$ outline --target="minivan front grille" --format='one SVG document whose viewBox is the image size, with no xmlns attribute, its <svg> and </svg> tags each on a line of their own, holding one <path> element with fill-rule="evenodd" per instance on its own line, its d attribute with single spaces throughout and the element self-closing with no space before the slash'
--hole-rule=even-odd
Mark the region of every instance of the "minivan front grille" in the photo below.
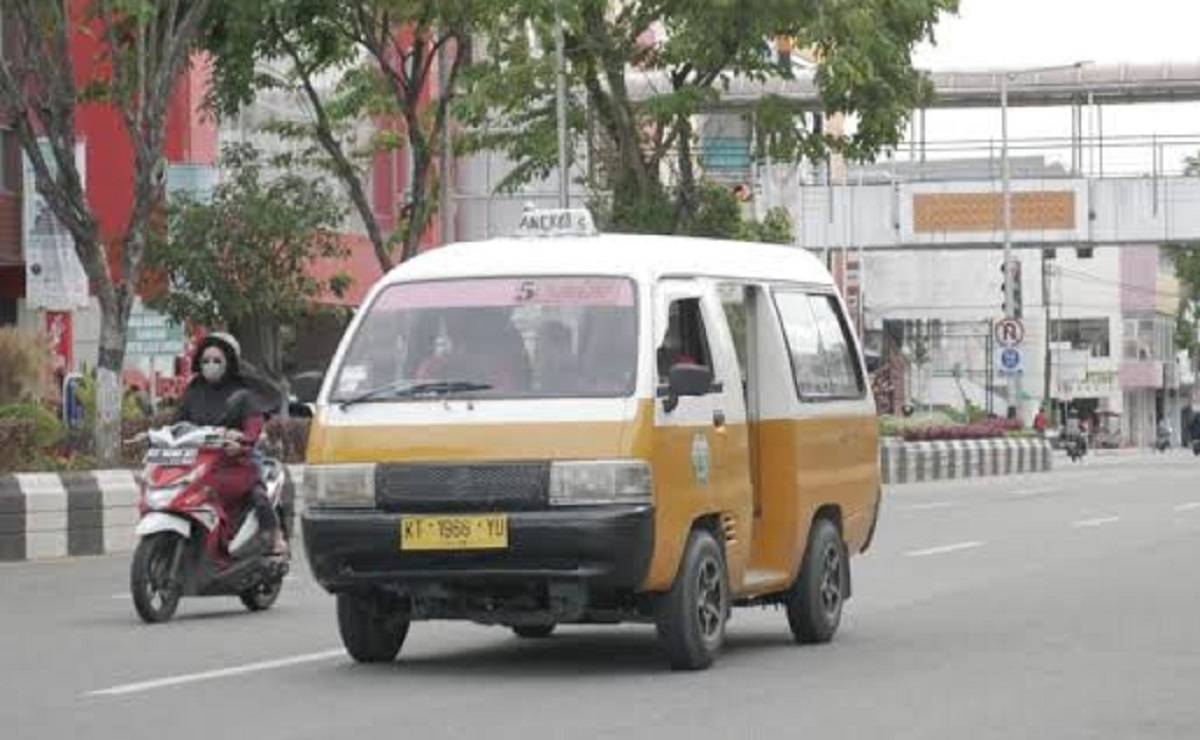
<svg viewBox="0 0 1200 740">
<path fill-rule="evenodd" d="M 396 512 L 515 511 L 539 510 L 547 508 L 550 472 L 549 462 L 501 462 L 470 464 L 435 464 L 411 463 L 378 465 L 376 476 L 376 503 L 381 510 Z"/>
</svg>

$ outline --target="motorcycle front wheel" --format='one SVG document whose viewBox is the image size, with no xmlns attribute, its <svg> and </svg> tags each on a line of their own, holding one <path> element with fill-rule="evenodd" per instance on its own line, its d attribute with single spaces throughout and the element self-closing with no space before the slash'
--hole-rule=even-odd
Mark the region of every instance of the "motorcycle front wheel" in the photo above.
<svg viewBox="0 0 1200 740">
<path fill-rule="evenodd" d="M 147 623 L 160 623 L 168 621 L 175 615 L 182 594 L 181 585 L 172 570 L 177 550 L 186 544 L 182 537 L 172 532 L 162 532 L 142 538 L 136 547 L 131 566 L 131 592 L 135 608 L 140 618 Z"/>
<path fill-rule="evenodd" d="M 283 579 L 278 577 L 239 594 L 239 598 L 245 607 L 252 612 L 264 611 L 270 608 L 278 598 L 282 589 Z"/>
</svg>

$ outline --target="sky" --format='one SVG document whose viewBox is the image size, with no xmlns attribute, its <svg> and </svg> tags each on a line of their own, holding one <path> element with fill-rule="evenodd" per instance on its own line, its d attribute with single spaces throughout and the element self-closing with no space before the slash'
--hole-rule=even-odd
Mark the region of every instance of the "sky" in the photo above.
<svg viewBox="0 0 1200 740">
<path fill-rule="evenodd" d="M 936 45 L 923 44 L 914 56 L 918 67 L 933 70 L 970 70 L 1066 64 L 1086 59 L 1097 64 L 1185 62 L 1200 62 L 1200 0 L 961 0 L 958 16 L 945 16 L 936 29 Z M 1183 156 L 1200 149 L 1200 103 L 1176 103 L 1132 106 L 1106 106 L 1102 112 L 1104 136 L 1195 135 L 1195 140 L 1163 151 L 1167 170 L 1179 170 Z M 929 111 L 926 121 L 926 135 L 929 142 L 962 139 L 1000 139 L 999 110 L 971 111 Z M 1010 137 L 1070 137 L 1070 116 L 1068 108 L 1010 110 Z M 1151 147 L 1147 144 L 1126 148 L 1105 147 L 1105 174 L 1139 174 L 1152 170 Z M 1098 131 L 1100 119 L 1094 111 L 1084 119 L 1085 130 Z M 1069 161 L 1069 154 L 1047 149 L 1049 158 Z M 1084 155 L 1097 167 L 1097 152 Z M 906 158 L 906 148 L 896 156 Z M 977 156 L 987 156 L 985 147 Z"/>
</svg>

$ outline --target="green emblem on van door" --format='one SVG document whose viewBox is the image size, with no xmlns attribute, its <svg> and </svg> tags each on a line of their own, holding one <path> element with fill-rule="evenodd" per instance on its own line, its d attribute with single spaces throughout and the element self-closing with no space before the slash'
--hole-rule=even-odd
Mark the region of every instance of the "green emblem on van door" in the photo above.
<svg viewBox="0 0 1200 740">
<path fill-rule="evenodd" d="M 693 439 L 691 450 L 691 459 L 694 475 L 697 481 L 702 484 L 707 484 L 710 471 L 710 452 L 706 433 L 697 433 Z"/>
</svg>

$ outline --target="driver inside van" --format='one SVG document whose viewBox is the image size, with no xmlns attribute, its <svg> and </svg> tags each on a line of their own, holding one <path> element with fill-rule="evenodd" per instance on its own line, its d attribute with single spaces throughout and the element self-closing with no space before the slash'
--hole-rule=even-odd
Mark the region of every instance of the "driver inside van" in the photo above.
<svg viewBox="0 0 1200 740">
<path fill-rule="evenodd" d="M 500 392 L 517 392 L 529 389 L 532 372 L 522 339 L 506 314 L 498 314 L 488 309 L 449 309 L 444 316 L 445 337 L 435 344 L 434 352 L 417 368 L 416 377 L 418 381 L 442 381 L 483 383 Z"/>
</svg>

